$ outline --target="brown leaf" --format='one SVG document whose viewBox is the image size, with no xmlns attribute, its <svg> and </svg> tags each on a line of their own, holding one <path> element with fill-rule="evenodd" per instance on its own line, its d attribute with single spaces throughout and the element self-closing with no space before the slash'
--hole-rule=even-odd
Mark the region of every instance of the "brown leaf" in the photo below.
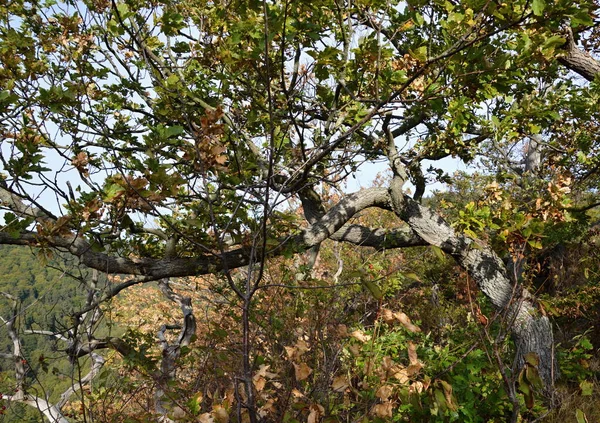
<svg viewBox="0 0 600 423">
<path fill-rule="evenodd" d="M 317 423 L 324 412 L 324 408 L 320 405 L 318 404 L 314 404 L 310 406 L 310 411 L 307 419 L 307 423 Z"/>
<path fill-rule="evenodd" d="M 297 389 L 295 387 L 291 392 L 295 399 L 304 397 L 304 394 Z"/>
<path fill-rule="evenodd" d="M 405 313 L 401 312 L 397 312 L 395 313 L 394 314 L 395 318 L 408 330 L 411 332 L 420 332 L 421 330 L 420 328 L 413 324 L 412 323 L 410 319 Z"/>
<path fill-rule="evenodd" d="M 260 376 L 257 379 L 256 375 L 253 379 L 254 385 L 257 391 L 259 392 L 263 390 L 265 386 L 267 381 L 266 380 L 264 377 Z"/>
<path fill-rule="evenodd" d="M 342 392 L 347 388 L 350 386 L 350 385 L 346 376 L 342 375 L 335 377 L 331 385 L 332 389 L 336 392 Z"/>
<path fill-rule="evenodd" d="M 290 346 L 285 346 L 284 348 L 289 359 L 293 359 L 296 355 L 297 354 L 297 350 L 296 347 Z"/>
<path fill-rule="evenodd" d="M 396 319 L 393 312 L 389 309 L 382 309 L 381 312 L 381 316 L 385 322 L 385 323 L 390 324 L 394 323 L 396 320 Z"/>
<path fill-rule="evenodd" d="M 419 362 L 417 357 L 416 346 L 413 341 L 409 341 L 408 344 L 408 356 L 410 364 L 413 365 L 418 364 Z"/>
<path fill-rule="evenodd" d="M 361 355 L 360 354 L 361 350 L 360 346 L 356 344 L 353 344 L 348 346 L 349 351 L 355 356 Z"/>
<path fill-rule="evenodd" d="M 387 401 L 389 398 L 393 393 L 393 386 L 389 385 L 383 385 L 377 390 L 376 395 L 379 398 L 383 401 Z"/>
<path fill-rule="evenodd" d="M 295 373 L 296 380 L 301 381 L 306 379 L 312 373 L 312 369 L 305 363 L 298 364 L 294 363 Z"/>
<path fill-rule="evenodd" d="M 260 377 L 264 377 L 267 379 L 272 379 L 276 377 L 278 375 L 275 373 L 269 372 L 268 370 L 270 366 L 268 365 L 263 364 L 259 366 L 259 371 L 255 374 L 254 378 Z"/>
<path fill-rule="evenodd" d="M 346 325 L 343 324 L 339 324 L 337 327 L 337 333 L 340 337 L 344 338 L 349 336 L 348 330 Z"/>
<path fill-rule="evenodd" d="M 351 336 L 363 343 L 368 342 L 371 338 L 371 336 L 366 334 L 360 330 L 356 330 L 351 333 Z"/>
<path fill-rule="evenodd" d="M 392 403 L 388 401 L 389 402 L 383 402 L 385 403 L 375 405 L 372 409 L 372 414 L 373 414 L 378 417 L 383 418 L 391 418 L 393 413 L 393 407 Z"/>
<path fill-rule="evenodd" d="M 198 422 L 201 423 L 214 423 L 215 420 L 214 419 L 210 413 L 202 413 L 198 418 Z"/>
<path fill-rule="evenodd" d="M 219 405 L 217 405 L 213 407 L 213 409 L 212 414 L 216 423 L 228 423 L 229 421 L 229 416 L 226 410 L 226 409 Z"/>
<path fill-rule="evenodd" d="M 394 373 L 393 376 L 396 379 L 402 384 L 408 383 L 410 379 L 408 373 L 408 369 L 400 369 L 400 370 Z"/>
</svg>

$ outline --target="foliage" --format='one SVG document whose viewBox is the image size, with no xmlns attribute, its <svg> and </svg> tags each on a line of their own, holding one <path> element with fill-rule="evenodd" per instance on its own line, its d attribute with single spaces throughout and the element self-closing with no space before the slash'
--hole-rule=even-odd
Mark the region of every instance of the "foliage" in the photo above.
<svg viewBox="0 0 600 423">
<path fill-rule="evenodd" d="M 598 256 L 595 251 L 599 177 L 599 62 L 600 34 L 595 24 L 598 2 L 586 1 L 376 0 L 261 1 L 17 0 L 0 4 L 0 207 L 3 212 L 0 243 L 31 249 L 47 264 L 57 260 L 67 279 L 37 266 L 24 271 L 22 254 L 7 248 L 0 306 L 7 338 L 2 400 L 63 423 L 69 421 L 309 421 L 524 421 L 542 417 L 550 406 L 560 361 L 565 385 L 585 397 L 597 388 L 594 373 L 577 371 L 596 356 L 581 334 L 591 326 L 583 318 L 597 319 Z M 369 165 L 383 163 L 392 171 L 375 186 L 356 192 L 351 179 Z M 452 158 L 481 171 L 450 175 L 440 161 Z M 424 199 L 430 182 L 446 182 L 448 191 Z M 68 374 L 79 376 L 45 389 L 52 377 Z M 549 316 L 564 330 L 556 346 Z M 56 351 L 50 351 L 41 335 L 54 337 Z M 55 352 L 63 352 L 55 368 L 46 360 Z M 575 411 L 577 421 L 585 421 L 589 408 Z"/>
</svg>

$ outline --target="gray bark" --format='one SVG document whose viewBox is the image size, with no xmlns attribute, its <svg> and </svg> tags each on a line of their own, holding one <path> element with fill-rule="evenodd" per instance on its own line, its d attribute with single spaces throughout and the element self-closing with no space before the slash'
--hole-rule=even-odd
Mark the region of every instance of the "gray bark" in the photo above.
<svg viewBox="0 0 600 423">
<path fill-rule="evenodd" d="M 339 241 L 377 248 L 398 248 L 425 245 L 423 240 L 407 227 L 402 227 L 387 231 L 380 229 L 374 230 L 358 225 L 347 225 L 348 221 L 362 210 L 371 207 L 390 209 L 391 205 L 386 188 L 373 188 L 348 195 L 318 220 L 296 236 L 281 240 L 280 246 L 267 253 L 273 256 L 281 254 L 285 249 L 290 248 L 297 252 L 303 252 L 329 238 Z M 216 273 L 226 268 L 231 269 L 248 265 L 252 254 L 251 248 L 242 247 L 222 252 L 199 254 L 195 257 L 134 258 L 116 257 L 104 252 L 93 251 L 91 245 L 85 239 L 75 235 L 69 235 L 42 239 L 48 245 L 66 251 L 77 257 L 84 266 L 110 274 L 123 274 L 148 277 L 154 280 L 172 277 L 196 276 Z M 20 199 L 4 189 L 0 187 L 0 201 L 11 208 L 15 214 L 47 220 L 51 219 L 34 207 L 23 204 Z M 16 237 L 4 232 L 0 232 L 0 244 L 23 245 L 33 246 L 40 245 L 40 239 L 36 232 L 25 232 Z"/>
<path fill-rule="evenodd" d="M 538 370 L 546 387 L 551 387 L 558 374 L 553 354 L 554 348 L 552 329 L 548 318 L 540 314 L 532 301 L 532 297 L 525 289 L 513 284 L 501 259 L 486 245 L 458 233 L 438 215 L 400 192 L 391 193 L 397 214 L 427 243 L 438 247 L 451 256 L 466 270 L 477 283 L 481 290 L 497 308 L 503 311 L 514 337 L 517 348 L 517 359 L 522 367 L 525 353 L 534 352 L 539 356 L 540 362 Z M 401 190 L 401 184 L 392 185 L 392 190 Z"/>
</svg>

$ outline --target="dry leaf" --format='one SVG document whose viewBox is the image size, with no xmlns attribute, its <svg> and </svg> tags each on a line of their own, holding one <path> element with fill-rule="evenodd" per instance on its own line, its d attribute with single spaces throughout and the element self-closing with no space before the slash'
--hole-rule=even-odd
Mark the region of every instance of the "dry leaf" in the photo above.
<svg viewBox="0 0 600 423">
<path fill-rule="evenodd" d="M 257 379 L 256 375 L 253 379 L 255 388 L 259 392 L 263 390 L 265 386 L 267 381 L 266 380 L 264 377 L 260 376 Z"/>
<path fill-rule="evenodd" d="M 363 343 L 368 342 L 371 338 L 371 336 L 366 334 L 360 330 L 355 330 L 355 331 L 351 333 L 351 336 Z"/>
<path fill-rule="evenodd" d="M 409 388 L 409 392 L 414 393 L 422 393 L 425 389 L 425 387 L 423 383 L 419 381 L 416 381 L 412 383 Z"/>
<path fill-rule="evenodd" d="M 355 356 L 361 355 L 360 354 L 360 346 L 355 344 L 348 346 L 349 351 Z"/>
<path fill-rule="evenodd" d="M 218 405 L 217 405 L 213 407 L 213 409 L 212 414 L 216 423 L 228 423 L 229 421 L 229 417 L 228 413 L 222 406 Z"/>
<path fill-rule="evenodd" d="M 309 350 L 308 344 L 303 340 L 301 339 L 299 339 L 296 344 L 297 356 L 299 357 Z"/>
<path fill-rule="evenodd" d="M 411 377 L 419 373 L 420 371 L 423 367 L 422 363 L 418 362 L 417 364 L 413 364 L 409 365 L 406 369 L 406 372 L 409 377 Z"/>
<path fill-rule="evenodd" d="M 289 359 L 293 359 L 295 357 L 296 353 L 296 347 L 288 346 L 284 346 L 285 349 Z"/>
<path fill-rule="evenodd" d="M 408 382 L 410 380 L 407 369 L 400 369 L 400 370 L 394 373 L 393 376 L 396 379 L 401 383 L 404 384 Z"/>
<path fill-rule="evenodd" d="M 389 385 L 383 385 L 377 390 L 376 395 L 379 398 L 383 401 L 387 401 L 392 394 L 393 392 L 393 386 Z"/>
<path fill-rule="evenodd" d="M 331 385 L 332 389 L 336 392 L 342 392 L 347 388 L 350 386 L 350 385 L 346 376 L 342 375 L 335 377 Z"/>
<path fill-rule="evenodd" d="M 391 324 L 395 322 L 396 320 L 395 316 L 394 318 L 394 313 L 389 309 L 382 309 L 381 312 L 381 316 L 385 322 L 386 323 Z"/>
<path fill-rule="evenodd" d="M 274 399 L 270 399 L 258 410 L 258 414 L 263 418 L 268 414 L 271 413 L 275 413 L 277 410 L 274 405 L 275 401 Z"/>
<path fill-rule="evenodd" d="M 416 346 L 412 341 L 408 341 L 408 356 L 410 364 L 413 365 L 418 364 L 419 362 L 417 357 Z"/>
<path fill-rule="evenodd" d="M 214 421 L 215 421 L 210 413 L 204 413 L 199 416 L 198 421 L 200 423 L 214 423 Z"/>
<path fill-rule="evenodd" d="M 337 327 L 337 333 L 340 337 L 344 338 L 349 336 L 347 326 L 343 324 L 339 324 Z"/>
<path fill-rule="evenodd" d="M 300 398 L 304 397 L 304 394 L 297 389 L 295 387 L 291 392 L 295 399 L 296 398 Z"/>
<path fill-rule="evenodd" d="M 269 372 L 268 370 L 270 366 L 268 365 L 263 364 L 261 365 L 260 365 L 259 369 L 255 375 L 254 378 L 263 377 L 267 379 L 272 379 L 276 377 L 278 375 L 275 373 Z"/>
<path fill-rule="evenodd" d="M 411 332 L 421 332 L 420 328 L 413 324 L 412 323 L 410 319 L 405 313 L 401 312 L 398 312 L 394 313 L 395 318 L 408 330 Z"/>
<path fill-rule="evenodd" d="M 375 416 L 382 418 L 390 418 L 392 417 L 393 407 L 392 403 L 388 401 L 381 404 L 378 404 L 373 407 L 372 412 Z"/>
<path fill-rule="evenodd" d="M 310 411 L 307 419 L 307 423 L 317 423 L 324 412 L 324 408 L 320 405 L 318 404 L 314 404 L 310 406 Z"/>
<path fill-rule="evenodd" d="M 296 380 L 301 381 L 306 379 L 312 373 L 312 369 L 305 363 L 298 364 L 294 363 L 295 373 Z"/>
</svg>

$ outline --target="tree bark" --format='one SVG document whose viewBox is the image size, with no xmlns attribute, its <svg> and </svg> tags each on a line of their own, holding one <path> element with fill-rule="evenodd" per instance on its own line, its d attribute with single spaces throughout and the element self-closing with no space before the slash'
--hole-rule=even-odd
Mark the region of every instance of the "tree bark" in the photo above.
<svg viewBox="0 0 600 423">
<path fill-rule="evenodd" d="M 592 57 L 590 54 L 579 49 L 576 44 L 571 30 L 569 29 L 567 33 L 567 40 L 565 44 L 565 53 L 557 59 L 558 61 L 566 67 L 580 75 L 589 81 L 593 81 L 596 74 L 600 73 L 600 62 Z"/>
<path fill-rule="evenodd" d="M 458 233 L 437 214 L 400 192 L 391 192 L 395 210 L 399 217 L 407 223 L 413 231 L 429 244 L 437 247 L 453 257 L 468 272 L 495 307 L 503 311 L 514 338 L 517 351 L 517 358 L 520 368 L 524 362 L 523 356 L 531 351 L 539 356 L 538 371 L 546 387 L 551 387 L 558 374 L 554 352 L 552 328 L 548 318 L 540 313 L 533 303 L 533 298 L 528 291 L 512 283 L 503 262 L 487 245 Z M 391 191 L 402 189 L 400 184 L 392 184 Z"/>
</svg>

